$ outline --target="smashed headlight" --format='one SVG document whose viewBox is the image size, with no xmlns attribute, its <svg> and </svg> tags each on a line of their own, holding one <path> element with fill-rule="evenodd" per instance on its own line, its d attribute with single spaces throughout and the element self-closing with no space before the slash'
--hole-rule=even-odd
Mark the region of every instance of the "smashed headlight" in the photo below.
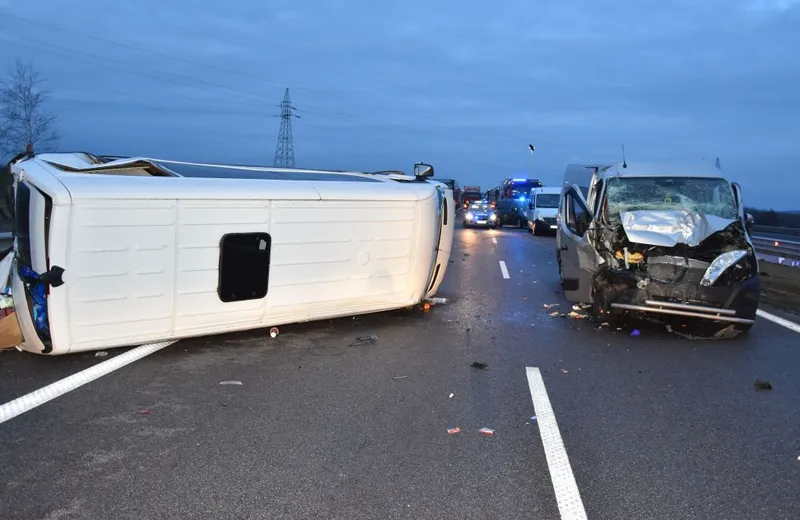
<svg viewBox="0 0 800 520">
<path fill-rule="evenodd" d="M 475 215 L 471 212 L 467 212 L 465 215 L 465 219 L 468 220 L 473 220 L 474 216 Z"/>
<path fill-rule="evenodd" d="M 707 287 L 712 286 L 723 273 L 729 268 L 734 265 L 747 255 L 749 251 L 743 250 L 735 250 L 724 253 L 716 258 L 707 269 L 700 283 L 701 286 Z"/>
</svg>

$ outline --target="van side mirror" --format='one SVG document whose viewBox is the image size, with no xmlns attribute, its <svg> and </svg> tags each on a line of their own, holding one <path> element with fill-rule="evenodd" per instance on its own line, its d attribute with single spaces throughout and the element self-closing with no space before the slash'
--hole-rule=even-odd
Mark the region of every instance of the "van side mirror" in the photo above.
<svg viewBox="0 0 800 520">
<path fill-rule="evenodd" d="M 433 166 L 425 163 L 416 163 L 414 166 L 414 176 L 419 180 L 426 178 L 433 177 L 434 173 L 434 169 Z"/>
<path fill-rule="evenodd" d="M 751 234 L 755 225 L 755 220 L 752 214 L 750 213 L 746 213 L 745 218 L 745 226 L 748 234 Z"/>
</svg>

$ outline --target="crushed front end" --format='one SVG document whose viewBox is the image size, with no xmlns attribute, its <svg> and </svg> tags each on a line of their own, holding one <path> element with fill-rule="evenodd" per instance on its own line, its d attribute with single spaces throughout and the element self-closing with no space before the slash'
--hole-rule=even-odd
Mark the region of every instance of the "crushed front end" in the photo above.
<svg viewBox="0 0 800 520">
<path fill-rule="evenodd" d="M 599 315 L 617 313 L 647 313 L 653 315 L 673 315 L 727 322 L 746 328 L 753 324 L 758 306 L 760 293 L 758 267 L 755 252 L 740 221 L 736 220 L 720 230 L 695 240 L 696 244 L 678 243 L 671 245 L 655 245 L 632 241 L 622 225 L 592 228 L 589 232 L 589 239 L 601 260 L 594 275 L 592 289 L 595 311 Z M 632 232 L 633 237 L 641 238 Z"/>
</svg>

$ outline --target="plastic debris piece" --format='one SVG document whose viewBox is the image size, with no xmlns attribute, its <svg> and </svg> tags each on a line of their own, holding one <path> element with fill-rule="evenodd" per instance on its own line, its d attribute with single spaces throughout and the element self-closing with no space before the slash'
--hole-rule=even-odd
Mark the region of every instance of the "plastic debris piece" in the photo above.
<svg viewBox="0 0 800 520">
<path fill-rule="evenodd" d="M 572 311 L 577 311 L 581 310 L 581 307 L 577 304 L 572 305 Z"/>
<path fill-rule="evenodd" d="M 560 316 L 558 315 L 561 314 L 557 311 L 555 311 L 548 314 L 552 317 Z"/>
<path fill-rule="evenodd" d="M 431 304 L 427 302 L 423 304 L 423 310 L 425 311 L 429 311 L 431 308 Z"/>
<path fill-rule="evenodd" d="M 487 363 L 474 361 L 476 362 L 471 363 L 470 367 L 480 370 L 485 370 L 489 367 Z"/>
<path fill-rule="evenodd" d="M 562 367 L 561 372 L 565 374 L 569 373 L 570 372 L 566 369 L 563 369 Z"/>
<path fill-rule="evenodd" d="M 488 428 L 481 428 L 478 432 L 485 436 L 492 436 L 495 434 L 495 430 Z"/>
<path fill-rule="evenodd" d="M 150 413 L 150 411 L 146 409 L 142 409 L 137 412 L 141 415 L 149 415 Z"/>
<path fill-rule="evenodd" d="M 450 400 L 451 399 L 454 397 L 454 393 L 450 393 L 449 396 Z"/>
<path fill-rule="evenodd" d="M 526 301 L 529 299 L 526 297 L 522 297 L 522 301 Z"/>
<path fill-rule="evenodd" d="M 771 390 L 774 388 L 773 387 L 769 381 L 763 380 L 762 380 L 758 378 L 755 381 L 754 386 L 756 390 Z"/>
<path fill-rule="evenodd" d="M 449 428 L 447 429 L 447 433 L 450 435 L 457 434 L 461 432 L 461 428 L 459 427 L 452 427 L 454 428 Z"/>
<path fill-rule="evenodd" d="M 108 356 L 108 352 L 106 351 L 97 351 L 94 357 L 97 358 L 104 358 Z"/>
<path fill-rule="evenodd" d="M 560 306 L 560 304 L 558 303 L 554 303 L 552 304 L 543 304 L 543 306 L 545 309 L 549 309 L 551 308 Z"/>
<path fill-rule="evenodd" d="M 373 344 L 377 342 L 378 338 L 374 335 L 366 335 L 364 336 L 360 336 L 356 338 L 355 342 L 352 343 L 348 346 L 356 346 Z"/>
<path fill-rule="evenodd" d="M 433 297 L 425 299 L 427 302 L 433 305 L 442 304 L 446 304 L 448 303 L 448 299 L 443 297 Z"/>
<path fill-rule="evenodd" d="M 393 377 L 393 380 L 399 380 L 404 379 L 408 377 L 407 375 L 402 375 L 404 376 L 397 376 Z"/>
<path fill-rule="evenodd" d="M 276 327 L 272 327 L 270 330 L 270 335 L 272 338 L 276 338 L 277 337 L 279 333 L 279 329 Z"/>
<path fill-rule="evenodd" d="M 244 384 L 240 381 L 236 380 L 228 380 L 226 381 L 222 381 L 218 384 L 223 385 L 234 385 L 241 386 Z"/>
<path fill-rule="evenodd" d="M 560 315 L 563 317 L 568 317 L 574 319 L 585 319 L 586 315 L 578 313 L 573 310 L 568 313 Z"/>
<path fill-rule="evenodd" d="M 641 333 L 638 329 L 634 329 L 631 333 L 630 335 L 633 336 L 640 336 L 641 334 Z"/>
<path fill-rule="evenodd" d="M 535 421 L 537 420 L 537 416 L 535 415 L 533 417 L 532 415 L 530 419 L 531 421 Z"/>
</svg>

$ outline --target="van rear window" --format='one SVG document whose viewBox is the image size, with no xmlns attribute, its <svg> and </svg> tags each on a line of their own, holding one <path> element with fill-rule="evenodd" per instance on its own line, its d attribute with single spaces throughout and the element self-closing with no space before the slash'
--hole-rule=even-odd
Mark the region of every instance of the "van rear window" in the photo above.
<svg viewBox="0 0 800 520">
<path fill-rule="evenodd" d="M 15 201 L 15 233 L 17 241 L 17 257 L 20 261 L 19 265 L 31 265 L 30 221 L 30 203 L 31 191 L 28 185 L 23 182 L 19 182 L 17 187 Z"/>
<path fill-rule="evenodd" d="M 219 276 L 218 293 L 221 302 L 231 302 L 260 299 L 266 296 L 268 290 L 271 244 L 271 236 L 266 233 L 243 233 L 239 234 L 229 234 L 222 237 L 220 244 Z"/>
</svg>

